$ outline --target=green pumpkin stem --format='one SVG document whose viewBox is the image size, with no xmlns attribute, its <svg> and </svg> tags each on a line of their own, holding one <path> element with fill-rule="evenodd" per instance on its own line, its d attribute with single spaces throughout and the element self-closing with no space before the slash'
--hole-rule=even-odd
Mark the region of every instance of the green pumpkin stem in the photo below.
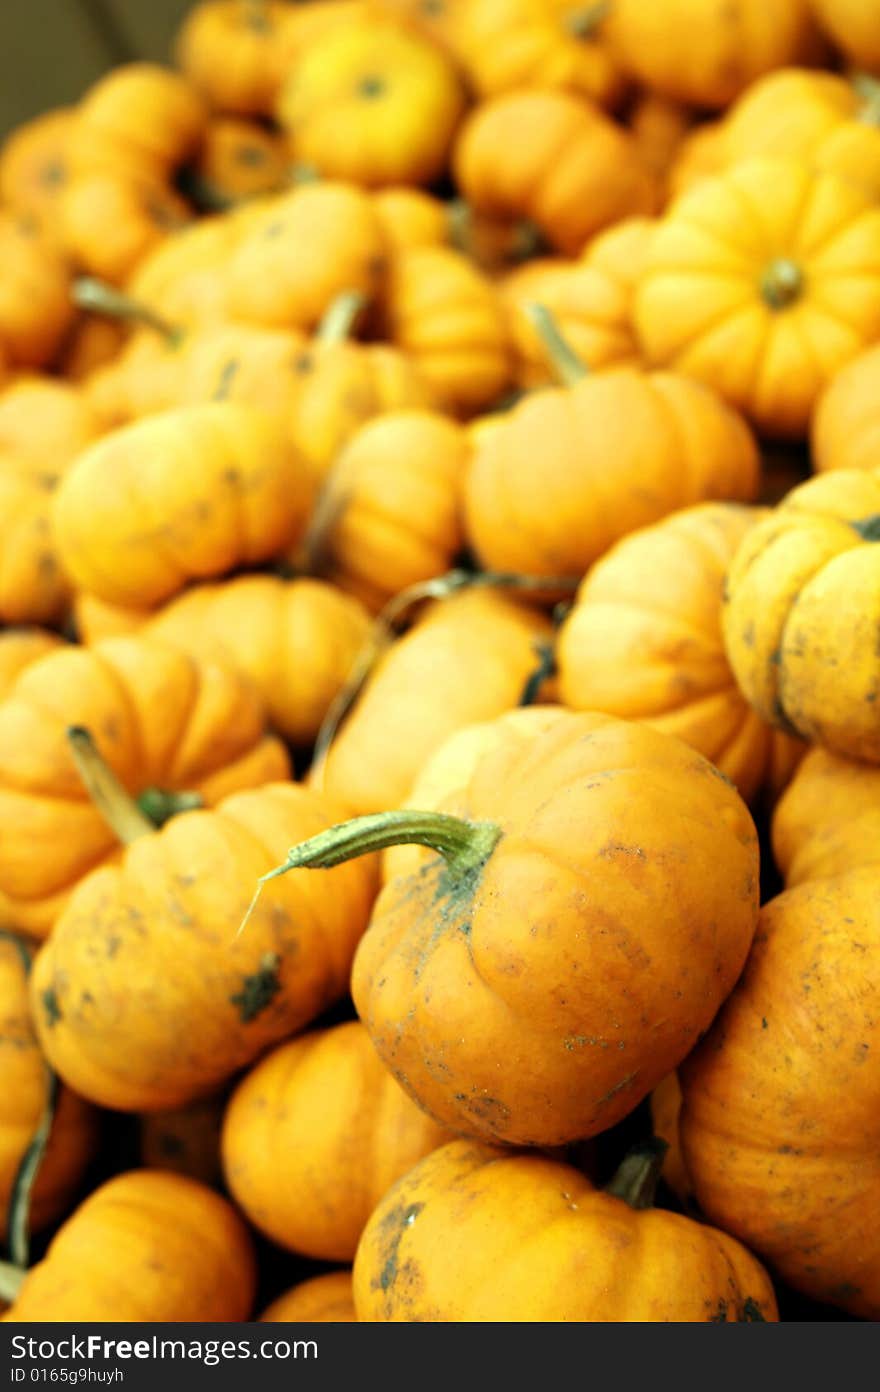
<svg viewBox="0 0 880 1392">
<path fill-rule="evenodd" d="M 200 793 L 191 791 L 168 791 L 158 788 L 149 788 L 137 797 L 137 806 L 147 817 L 154 828 L 160 827 L 173 817 L 184 812 L 201 809 L 204 805 L 204 799 Z"/>
<path fill-rule="evenodd" d="M 0 1299 L 11 1303 L 15 1300 L 24 1281 L 26 1273 L 23 1269 L 11 1263 L 0 1261 Z"/>
<path fill-rule="evenodd" d="M 536 703 L 542 687 L 547 680 L 556 674 L 556 662 L 554 646 L 550 643 L 537 642 L 534 647 L 538 661 L 535 668 L 529 675 L 524 684 L 518 703 L 518 707 L 529 707 Z"/>
<path fill-rule="evenodd" d="M 360 291 L 345 291 L 336 297 L 330 304 L 317 328 L 314 336 L 317 342 L 324 345 L 330 345 L 342 342 L 349 338 L 355 323 L 366 302 L 366 296 Z"/>
<path fill-rule="evenodd" d="M 613 1178 L 605 1188 L 605 1193 L 622 1200 L 635 1209 L 647 1209 L 653 1206 L 664 1158 L 668 1148 L 667 1142 L 658 1137 L 653 1137 L 630 1150 L 624 1158 Z"/>
<path fill-rule="evenodd" d="M 160 335 L 172 349 L 181 345 L 185 333 L 147 305 L 95 277 L 83 276 L 74 280 L 71 290 L 71 298 L 79 308 L 111 318 L 148 327 Z"/>
<path fill-rule="evenodd" d="M 48 1146 L 57 1108 L 59 1093 L 58 1078 L 48 1065 L 44 1065 L 46 1081 L 43 1109 L 36 1129 L 22 1158 L 14 1179 L 7 1211 L 7 1226 L 9 1253 L 16 1267 L 27 1268 L 29 1257 L 31 1195 Z"/>
<path fill-rule="evenodd" d="M 143 836 L 155 832 L 155 826 L 143 812 L 99 753 L 90 732 L 82 726 L 72 726 L 67 729 L 68 744 L 79 775 L 93 804 L 121 843 L 127 845 Z"/>
<path fill-rule="evenodd" d="M 866 73 L 856 73 L 851 80 L 852 86 L 861 100 L 861 104 L 855 115 L 855 119 L 860 123 L 873 126 L 880 126 L 880 79 Z"/>
<path fill-rule="evenodd" d="M 785 257 L 777 257 L 766 266 L 761 278 L 760 285 L 761 294 L 767 305 L 773 310 L 782 310 L 793 304 L 801 296 L 804 286 L 804 278 L 802 270 L 795 262 Z"/>
<path fill-rule="evenodd" d="M 294 869 L 329 869 L 361 856 L 401 845 L 416 844 L 430 848 L 444 857 L 450 870 L 459 877 L 478 870 L 485 864 L 502 834 L 501 829 L 493 823 L 472 822 L 440 812 L 408 809 L 360 816 L 332 827 L 289 849 L 286 861 L 260 877 L 256 892 L 239 931 L 243 931 L 255 907 L 262 889 L 266 883 Z"/>
<path fill-rule="evenodd" d="M 523 305 L 523 311 L 538 334 L 547 357 L 560 383 L 566 387 L 574 387 L 588 375 L 589 368 L 576 353 L 561 332 L 554 316 L 545 306 L 539 303 L 532 302 Z"/>
</svg>

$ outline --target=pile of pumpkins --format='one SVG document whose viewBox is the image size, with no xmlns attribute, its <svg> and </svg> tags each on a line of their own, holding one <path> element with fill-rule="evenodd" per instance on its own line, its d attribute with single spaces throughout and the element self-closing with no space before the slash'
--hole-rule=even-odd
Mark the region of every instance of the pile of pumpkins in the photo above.
<svg viewBox="0 0 880 1392">
<path fill-rule="evenodd" d="M 818 1318 L 880 1319 L 880 248 L 880 0 L 312 0 L 204 0 L 185 17 L 170 65 L 119 65 L 68 108 L 21 125 L 0 148 L 0 1124 L 0 1291 L 7 1321 L 775 1321 L 794 1309 Z"/>
</svg>

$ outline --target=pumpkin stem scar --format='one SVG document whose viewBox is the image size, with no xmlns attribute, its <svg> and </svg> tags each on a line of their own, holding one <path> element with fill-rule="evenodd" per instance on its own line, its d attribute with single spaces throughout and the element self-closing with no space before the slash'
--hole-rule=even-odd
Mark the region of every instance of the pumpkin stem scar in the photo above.
<svg viewBox="0 0 880 1392">
<path fill-rule="evenodd" d="M 586 39 L 592 37 L 611 10 L 611 0 L 598 0 L 598 3 L 587 5 L 575 11 L 564 18 L 563 23 L 564 27 L 571 36 L 577 39 Z"/>
<path fill-rule="evenodd" d="M 14 1301 L 24 1281 L 26 1272 L 12 1263 L 6 1262 L 0 1262 L 0 1298 L 9 1302 Z"/>
<path fill-rule="evenodd" d="M 204 799 L 200 793 L 191 791 L 172 792 L 157 788 L 148 788 L 137 798 L 137 806 L 147 816 L 154 827 L 161 827 L 174 816 L 186 811 L 197 810 L 204 806 Z"/>
<path fill-rule="evenodd" d="M 613 1178 L 605 1188 L 607 1194 L 622 1200 L 635 1209 L 647 1209 L 653 1207 L 656 1190 L 668 1144 L 659 1137 L 654 1137 L 631 1149 L 624 1158 Z"/>
<path fill-rule="evenodd" d="M 114 287 L 94 277 L 83 276 L 75 279 L 71 288 L 71 298 L 78 307 L 110 318 L 139 323 L 154 330 L 172 347 L 179 347 L 184 338 L 184 331 L 170 322 L 147 305 L 135 299 Z"/>
<path fill-rule="evenodd" d="M 763 271 L 760 282 L 761 295 L 770 308 L 776 310 L 787 308 L 799 298 L 804 288 L 804 278 L 802 270 L 795 262 L 785 257 L 777 257 L 770 261 Z"/>
<path fill-rule="evenodd" d="M 873 542 L 880 541 L 880 514 L 874 514 L 862 519 L 850 521 L 850 526 L 865 542 Z"/>
<path fill-rule="evenodd" d="M 314 335 L 315 340 L 322 345 L 330 345 L 342 342 L 350 336 L 355 322 L 366 302 L 366 297 L 362 292 L 351 290 L 343 292 L 332 301 L 325 313 Z"/>
<path fill-rule="evenodd" d="M 866 73 L 856 73 L 851 80 L 853 88 L 862 101 L 862 105 L 856 110 L 855 119 L 860 123 L 873 126 L 880 126 L 880 80 Z"/>
<path fill-rule="evenodd" d="M 257 32 L 267 32 L 271 28 L 267 0 L 243 0 L 244 18 L 245 27 Z"/>
<path fill-rule="evenodd" d="M 359 82 L 357 86 L 358 95 L 368 99 L 374 99 L 383 96 L 386 90 L 386 84 L 384 79 L 376 75 L 366 75 Z"/>
<path fill-rule="evenodd" d="M 587 376 L 588 372 L 587 366 L 563 336 L 552 313 L 542 303 L 530 302 L 523 305 L 523 311 L 538 334 L 545 352 L 561 384 L 567 387 L 573 387 Z"/>
<path fill-rule="evenodd" d="M 145 835 L 154 833 L 156 829 L 101 756 L 89 731 L 81 726 L 70 726 L 67 731 L 67 740 L 74 763 L 90 799 L 107 824 L 122 844 L 127 845 Z"/>
</svg>

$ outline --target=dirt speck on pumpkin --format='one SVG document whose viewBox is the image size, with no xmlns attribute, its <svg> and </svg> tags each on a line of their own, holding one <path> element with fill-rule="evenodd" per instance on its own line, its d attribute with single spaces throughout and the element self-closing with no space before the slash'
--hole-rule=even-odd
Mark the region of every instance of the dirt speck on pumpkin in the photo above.
<svg viewBox="0 0 880 1392">
<path fill-rule="evenodd" d="M 252 975 L 245 977 L 242 989 L 229 998 L 231 1004 L 237 1006 L 242 1023 L 250 1023 L 270 1004 L 281 988 L 278 972 L 281 957 L 276 953 L 268 953 L 262 958 L 259 970 Z"/>
</svg>

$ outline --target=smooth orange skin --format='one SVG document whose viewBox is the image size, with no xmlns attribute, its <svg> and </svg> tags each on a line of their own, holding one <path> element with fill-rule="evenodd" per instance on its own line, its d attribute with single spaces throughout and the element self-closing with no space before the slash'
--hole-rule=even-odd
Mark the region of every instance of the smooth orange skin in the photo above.
<svg viewBox="0 0 880 1392">
<path fill-rule="evenodd" d="M 880 209 L 864 189 L 833 174 L 817 173 L 800 160 L 755 158 L 700 183 L 676 200 L 656 226 L 635 300 L 635 323 L 648 362 L 684 372 L 711 386 L 770 436 L 803 438 L 818 394 L 835 372 L 880 334 Z M 792 264 L 804 279 L 792 302 L 774 307 L 762 289 L 762 279 L 780 258 Z"/>
<path fill-rule="evenodd" d="M 207 126 L 207 108 L 191 84 L 181 75 L 157 64 L 138 62 L 116 66 L 91 87 L 76 108 L 76 119 L 69 138 L 68 156 L 72 178 L 98 173 L 135 178 L 158 184 L 165 181 L 196 151 Z"/>
<path fill-rule="evenodd" d="M 244 1321 L 251 1315 L 256 1288 L 256 1260 L 250 1235 L 231 1205 L 214 1191 L 184 1177 L 144 1169 L 118 1175 L 95 1190 L 55 1235 L 43 1260 L 30 1270 L 15 1302 L 2 1320 L 14 1322 L 151 1322 Z"/>
<path fill-rule="evenodd" d="M 706 178 L 721 173 L 725 167 L 724 128 L 722 120 L 700 122 L 683 139 L 669 173 L 667 181 L 667 204 Z"/>
<path fill-rule="evenodd" d="M 56 634 L 36 627 L 5 628 L 0 634 L 0 701 L 4 700 L 14 685 L 21 672 L 28 666 L 62 646 L 64 641 Z"/>
<path fill-rule="evenodd" d="M 876 896 L 876 873 L 874 867 L 790 889 L 764 907 L 745 973 L 706 1038 L 680 1071 L 684 1101 L 680 1125 L 684 1157 L 702 1211 L 765 1258 L 791 1287 L 868 1319 L 880 1318 L 880 1165 L 876 1151 L 880 1048 L 880 919 Z"/>
<path fill-rule="evenodd" d="M 668 188 L 669 175 L 683 145 L 693 127 L 693 113 L 688 106 L 646 90 L 637 96 L 628 115 L 627 124 L 635 140 L 643 161 L 656 177 L 660 189 L 665 192 Z"/>
<path fill-rule="evenodd" d="M 0 261 L 4 267 L 0 286 L 0 355 L 11 367 L 28 368 L 46 367 L 53 360 L 76 317 L 76 311 L 70 298 L 70 272 L 60 255 L 50 243 L 29 231 L 10 214 L 3 212 L 0 216 Z"/>
<path fill-rule="evenodd" d="M 816 473 L 839 469 L 875 469 L 880 463 L 880 345 L 870 348 L 842 367 L 831 380 L 818 398 L 811 424 L 811 458 Z"/>
<path fill-rule="evenodd" d="M 126 283 L 125 290 L 175 325 L 185 328 L 228 322 L 225 273 L 230 257 L 265 211 L 271 200 L 257 198 L 221 215 L 204 217 L 172 232 L 157 248 L 144 258 Z"/>
<path fill-rule="evenodd" d="M 374 15 L 403 22 L 415 31 L 433 40 L 437 46 L 458 60 L 459 52 L 458 34 L 463 17 L 472 0 L 443 0 L 438 4 L 425 4 L 425 0 L 367 0 L 360 8 L 368 16 Z M 315 7 L 311 5 L 303 13 Z"/>
<path fill-rule="evenodd" d="M 880 71 L 880 6 L 876 0 L 809 0 L 816 19 L 832 40 L 856 66 L 872 72 Z"/>
<path fill-rule="evenodd" d="M 406 249 L 392 258 L 386 297 L 383 306 L 383 334 L 410 358 L 430 388 L 438 409 L 466 417 L 497 399 L 512 380 L 512 355 L 501 300 L 489 279 L 465 256 L 449 247 L 423 246 Z"/>
<path fill-rule="evenodd" d="M 366 926 L 376 886 L 376 865 L 368 858 L 318 876 L 306 871 L 286 875 L 263 893 L 244 932 L 238 932 L 259 877 L 285 858 L 287 848 L 340 820 L 340 804 L 294 784 L 279 783 L 232 795 L 212 810 L 181 813 L 156 833 L 137 838 L 115 861 L 86 876 L 70 899 L 33 968 L 31 1001 L 41 1045 L 53 1068 L 82 1095 L 119 1111 L 165 1111 L 208 1095 L 271 1046 L 302 1029 L 346 992 L 354 947 Z"/>
<path fill-rule="evenodd" d="M 268 1306 L 259 1317 L 259 1322 L 312 1323 L 321 1322 L 357 1322 L 353 1300 L 351 1271 L 330 1272 L 304 1281 L 279 1297 Z"/>
<path fill-rule="evenodd" d="M 407 796 L 420 767 L 450 734 L 469 724 L 497 716 L 514 706 L 537 663 L 535 644 L 550 637 L 551 627 L 544 615 L 497 593 L 477 589 L 434 602 L 409 632 L 395 642 L 377 662 L 354 707 L 331 744 L 324 762 L 310 771 L 309 779 L 358 814 L 399 807 Z"/>
<path fill-rule="evenodd" d="M 68 176 L 67 148 L 71 129 L 76 118 L 75 107 L 54 108 L 17 126 L 0 145 L 0 202 L 14 213 L 35 219 L 44 235 L 51 237 L 60 192 Z"/>
<path fill-rule="evenodd" d="M 656 183 L 640 156 L 634 139 L 590 103 L 562 91 L 529 90 L 511 92 L 482 103 L 467 119 L 457 139 L 453 162 L 456 180 L 464 197 L 479 211 L 491 216 L 531 220 L 557 250 L 575 257 L 592 235 L 629 215 L 653 213 L 656 203 Z"/>
<path fill-rule="evenodd" d="M 574 1167 L 532 1154 L 507 1154 L 489 1146 L 458 1139 L 427 1157 L 389 1191 L 374 1213 L 360 1243 L 354 1266 L 354 1299 L 359 1322 L 733 1322 L 752 1319 L 778 1320 L 772 1284 L 760 1264 L 732 1237 L 676 1214 L 652 1209 L 638 1211 L 595 1187 Z"/>
<path fill-rule="evenodd" d="M 880 856 L 880 767 L 846 759 L 818 746 L 809 751 L 775 809 L 771 828 L 774 859 L 789 889 L 812 880 L 831 878 L 875 864 Z"/>
<path fill-rule="evenodd" d="M 650 1095 L 650 1111 L 654 1135 L 667 1143 L 668 1149 L 663 1159 L 662 1177 L 682 1204 L 689 1210 L 693 1202 L 693 1187 L 685 1165 L 681 1149 L 680 1122 L 682 1096 L 677 1074 L 674 1070 L 658 1083 Z"/>
<path fill-rule="evenodd" d="M 382 227 L 368 194 L 349 184 L 327 180 L 303 185 L 270 201 L 230 259 L 227 276 L 227 307 L 231 317 L 270 327 L 310 329 L 316 326 L 333 300 L 344 291 L 360 291 L 370 300 L 383 290 L 387 266 L 387 249 Z"/>
<path fill-rule="evenodd" d="M 221 1092 L 176 1109 L 145 1114 L 139 1118 L 138 1150 L 141 1164 L 146 1168 L 157 1169 L 176 1173 L 218 1189 L 222 1187 L 222 1168 L 220 1154 L 221 1127 L 226 1101 L 225 1093 Z"/>
<path fill-rule="evenodd" d="M 601 21 L 586 33 L 571 28 L 589 8 L 577 0 L 483 0 L 479 3 L 464 3 L 456 30 L 456 50 L 471 85 L 484 99 L 516 88 L 560 89 L 572 92 L 607 107 L 617 107 L 625 91 L 625 80 L 603 39 Z"/>
<path fill-rule="evenodd" d="M 441 802 L 440 810 L 501 828 L 502 835 L 480 872 L 460 877 L 437 857 L 419 872 L 386 883 L 354 962 L 351 987 L 355 1005 L 381 1057 L 408 1092 L 442 1125 L 477 1138 L 513 1145 L 560 1145 L 605 1131 L 626 1115 L 693 1048 L 742 970 L 756 921 L 758 856 L 755 828 L 738 794 L 708 762 L 677 740 L 643 726 L 598 715 L 570 713 L 528 741 L 516 730 L 479 759 L 466 786 Z"/>
<path fill-rule="evenodd" d="M 214 660 L 241 673 L 260 693 L 272 726 L 297 746 L 310 746 L 333 699 L 345 681 L 370 630 L 370 617 L 359 601 L 323 581 L 306 578 L 288 580 L 268 575 L 243 575 L 213 584 L 192 586 L 155 613 L 110 608 L 88 595 L 80 597 L 76 610 L 81 639 L 91 645 L 105 637 L 141 630 L 199 660 Z"/>
<path fill-rule="evenodd" d="M 113 284 L 123 284 L 146 256 L 163 242 L 170 233 L 185 225 L 192 216 L 190 208 L 175 192 L 161 184 L 120 174 L 97 172 L 73 179 L 61 198 L 59 213 L 61 243 L 65 253 L 80 270 Z"/>
<path fill-rule="evenodd" d="M 880 764 L 880 715 L 876 703 L 880 682 L 880 655 L 877 650 L 874 617 L 880 597 L 880 552 L 871 538 L 861 536 L 856 526 L 880 515 L 880 479 L 873 471 L 838 470 L 812 478 L 789 493 L 770 515 L 747 534 L 730 565 L 725 592 L 723 631 L 729 661 L 744 695 L 764 720 L 849 758 Z"/>
<path fill-rule="evenodd" d="M 761 719 L 742 696 L 727 660 L 722 633 L 722 603 L 726 571 L 743 537 L 769 511 L 730 503 L 705 503 L 670 515 L 655 526 L 635 532 L 616 544 L 588 573 L 559 632 L 556 649 L 561 700 L 572 709 L 597 710 L 626 719 L 644 720 L 655 728 L 683 739 L 727 774 L 747 802 L 766 786 L 778 791 L 792 773 L 805 748 Z"/>
<path fill-rule="evenodd" d="M 370 1214 L 390 1186 L 425 1155 L 448 1140 L 450 1136 L 414 1104 L 382 1064 L 363 1025 L 356 1021 L 302 1035 L 285 1043 L 258 1062 L 235 1089 L 224 1117 L 222 1147 L 225 1181 L 235 1201 L 251 1223 L 281 1247 L 319 1260 L 350 1262 Z"/>
<path fill-rule="evenodd" d="M 69 382 L 85 387 L 92 374 L 107 366 L 120 354 L 129 336 L 126 326 L 100 316 L 86 313 L 82 315 L 65 342 L 59 361 L 59 367 L 62 374 Z"/>
<path fill-rule="evenodd" d="M 328 477 L 319 507 L 327 512 L 328 522 L 318 538 L 316 561 L 320 573 L 345 590 L 358 596 L 374 612 L 410 584 L 447 572 L 463 544 L 462 491 L 469 450 L 466 433 L 449 418 L 434 412 L 401 411 L 386 414 L 366 424 L 349 439 Z"/>
<path fill-rule="evenodd" d="M 19 1167 L 39 1125 L 46 1103 L 48 1075 L 31 1021 L 24 944 L 18 944 L 6 934 L 0 932 L 0 1065 L 4 1082 L 0 1107 L 0 1239 L 7 1240 L 8 1205 Z M 57 1100 L 48 1143 L 29 1198 L 28 1231 L 38 1232 L 67 1211 L 98 1144 L 98 1115 L 92 1107 L 67 1088 L 61 1089 Z"/>
<path fill-rule="evenodd" d="M 176 36 L 174 57 L 185 76 L 202 95 L 212 109 L 240 116 L 270 116 L 291 54 L 291 6 L 272 0 L 258 9 L 242 0 L 204 0 L 189 10 Z"/>
<path fill-rule="evenodd" d="M 470 542 L 487 568 L 534 574 L 581 574 L 618 539 L 679 509 L 709 499 L 751 500 L 757 494 L 760 466 L 755 442 L 745 422 L 713 393 L 682 375 L 621 366 L 587 377 L 571 389 L 549 388 L 530 394 L 484 433 L 478 434 L 465 486 L 465 522 Z"/>
<path fill-rule="evenodd" d="M 199 791 L 210 806 L 233 791 L 288 776 L 289 760 L 281 742 L 265 733 L 265 711 L 246 679 L 214 663 L 200 663 L 155 640 L 134 637 L 113 639 L 92 649 L 66 645 L 26 667 L 0 705 L 0 819 L 5 830 L 0 845 L 0 882 L 7 922 L 41 937 L 47 933 L 71 889 L 88 871 L 114 854 L 117 845 L 112 832 L 89 800 L 72 761 L 66 737 L 67 726 L 79 724 L 90 729 L 103 756 L 125 786 L 135 797 L 148 788 Z"/>
<path fill-rule="evenodd" d="M 761 0 L 669 0 L 661 7 L 649 0 L 615 0 L 602 29 L 611 53 L 626 73 L 653 92 L 696 107 L 713 109 L 725 107 L 764 72 L 802 61 L 815 61 L 822 57 L 822 45 L 812 19 L 809 0 L 779 0 L 768 6 Z"/>
<path fill-rule="evenodd" d="M 172 410 L 122 428 L 80 454 L 66 474 L 53 500 L 52 524 L 61 561 L 74 583 L 113 603 L 148 609 L 168 599 L 190 581 L 209 579 L 233 569 L 269 559 L 294 543 L 304 528 L 313 494 L 303 463 L 278 423 L 255 407 L 221 402 Z"/>
<path fill-rule="evenodd" d="M 212 199 L 233 203 L 239 200 L 278 192 L 285 187 L 289 176 L 290 156 L 284 138 L 256 122 L 230 117 L 217 117 L 211 121 L 194 167 L 197 175 Z"/>
<path fill-rule="evenodd" d="M 422 190 L 405 186 L 393 186 L 376 191 L 372 204 L 379 216 L 389 246 L 394 253 L 421 246 L 436 246 L 446 244 L 449 232 L 448 203 Z"/>
<path fill-rule="evenodd" d="M 288 133 L 296 161 L 314 169 L 324 178 L 343 179 L 364 187 L 432 183 L 444 173 L 454 133 L 465 108 L 465 91 L 455 66 L 437 46 L 405 25 L 375 16 L 364 16 L 360 21 L 335 27 L 304 45 L 286 73 L 274 110 L 281 127 Z"/>
</svg>

